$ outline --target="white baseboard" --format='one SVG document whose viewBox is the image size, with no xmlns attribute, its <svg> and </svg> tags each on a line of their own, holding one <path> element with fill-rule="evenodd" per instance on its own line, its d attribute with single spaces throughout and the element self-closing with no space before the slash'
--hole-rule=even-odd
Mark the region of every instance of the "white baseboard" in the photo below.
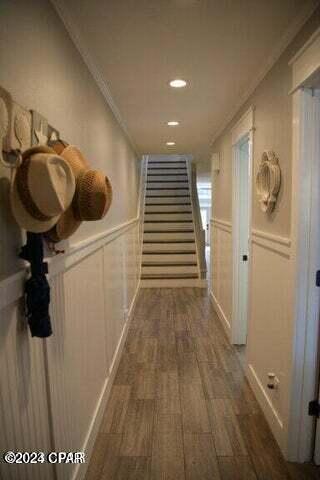
<svg viewBox="0 0 320 480">
<path fill-rule="evenodd" d="M 248 364 L 247 370 L 246 372 L 249 383 L 264 414 L 266 418 L 274 436 L 281 449 L 283 454 L 285 454 L 284 435 L 284 430 L 283 423 L 272 403 L 252 364 Z"/>
<path fill-rule="evenodd" d="M 86 452 L 86 462 L 77 465 L 72 476 L 72 480 L 84 480 L 90 461 L 94 446 L 99 430 L 103 415 L 109 399 L 113 383 L 121 357 L 127 336 L 134 309 L 140 288 L 140 283 L 139 283 L 129 309 L 128 316 L 123 329 L 110 369 L 109 375 L 106 379 L 93 416 L 82 450 L 84 452 Z"/>
<path fill-rule="evenodd" d="M 212 302 L 214 308 L 219 318 L 228 338 L 230 341 L 231 335 L 231 327 L 230 323 L 225 314 L 222 308 L 214 295 L 212 291 L 210 291 L 210 298 Z"/>
</svg>

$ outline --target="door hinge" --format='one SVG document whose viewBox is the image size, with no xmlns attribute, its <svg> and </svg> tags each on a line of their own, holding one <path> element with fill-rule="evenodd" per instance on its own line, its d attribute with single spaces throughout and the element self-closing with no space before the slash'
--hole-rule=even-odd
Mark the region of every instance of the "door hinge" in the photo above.
<svg viewBox="0 0 320 480">
<path fill-rule="evenodd" d="M 319 418 L 320 416 L 320 405 L 318 399 L 317 399 L 310 402 L 309 401 L 308 412 L 309 416 L 313 416 Z"/>
<path fill-rule="evenodd" d="M 316 273 L 316 286 L 319 287 L 320 287 L 320 271 L 319 269 Z"/>
</svg>

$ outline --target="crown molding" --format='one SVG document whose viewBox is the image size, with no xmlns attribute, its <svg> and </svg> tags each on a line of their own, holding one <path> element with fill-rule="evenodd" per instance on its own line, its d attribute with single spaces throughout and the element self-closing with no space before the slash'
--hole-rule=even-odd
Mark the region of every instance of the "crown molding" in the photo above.
<svg viewBox="0 0 320 480">
<path fill-rule="evenodd" d="M 132 148 L 138 157 L 140 154 L 130 134 L 127 126 L 123 119 L 117 106 L 113 98 L 109 87 L 107 83 L 93 59 L 90 53 L 81 37 L 80 33 L 68 10 L 64 0 L 50 0 L 63 23 L 72 41 L 77 49 L 98 87 L 114 116 L 127 138 Z"/>
<path fill-rule="evenodd" d="M 295 20 L 285 32 L 282 36 L 278 44 L 271 55 L 267 59 L 257 76 L 256 76 L 235 105 L 228 113 L 218 129 L 214 133 L 210 144 L 211 148 L 215 142 L 221 135 L 231 122 L 265 77 L 279 59 L 284 52 L 319 5 L 319 0 L 315 0 L 311 6 L 303 8 L 300 14 L 296 18 Z"/>
</svg>

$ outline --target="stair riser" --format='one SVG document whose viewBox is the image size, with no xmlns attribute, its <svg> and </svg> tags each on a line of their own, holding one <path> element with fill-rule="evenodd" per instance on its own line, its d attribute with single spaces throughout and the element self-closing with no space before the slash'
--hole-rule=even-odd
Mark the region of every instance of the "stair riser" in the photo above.
<svg viewBox="0 0 320 480">
<path fill-rule="evenodd" d="M 166 266 L 162 267 L 158 266 L 160 267 L 142 267 L 142 275 L 162 275 L 164 276 L 172 274 L 198 274 L 198 271 L 196 266 Z"/>
<path fill-rule="evenodd" d="M 163 174 L 159 175 L 148 175 L 147 178 L 148 183 L 151 182 L 162 182 L 160 183 L 166 182 L 173 183 L 177 182 L 180 184 L 183 182 L 188 183 L 188 179 L 187 175 L 170 175 Z"/>
<path fill-rule="evenodd" d="M 169 189 L 170 191 L 174 189 L 183 189 L 183 188 L 189 191 L 189 186 L 188 182 L 154 182 L 148 181 L 147 184 L 147 191 L 151 189 L 161 189 L 159 190 Z"/>
<path fill-rule="evenodd" d="M 146 193 L 146 198 L 163 197 L 178 197 L 189 196 L 189 189 L 178 190 L 176 189 L 170 190 L 164 189 L 162 190 L 147 190 Z"/>
<path fill-rule="evenodd" d="M 181 212 L 181 213 L 186 211 L 189 212 L 192 210 L 190 205 L 149 205 L 151 206 L 146 205 L 145 208 L 145 214 L 147 213 L 168 212 Z"/>
<path fill-rule="evenodd" d="M 173 214 L 175 213 L 169 214 L 171 213 L 160 214 L 152 213 L 154 214 L 146 213 L 145 214 L 144 219 L 145 223 L 147 221 L 169 221 L 188 221 L 188 220 L 192 221 L 192 214 L 188 213 L 183 213 Z"/>
<path fill-rule="evenodd" d="M 157 242 L 158 241 L 172 241 L 176 240 L 180 241 L 193 240 L 195 239 L 194 233 L 182 232 L 184 233 L 144 233 L 143 240 L 146 241 L 153 241 Z"/>
<path fill-rule="evenodd" d="M 207 286 L 206 281 L 199 279 L 163 279 L 153 280 L 150 279 L 146 280 L 140 280 L 140 288 L 182 288 L 189 287 L 206 288 Z"/>
<path fill-rule="evenodd" d="M 188 196 L 189 197 L 184 196 L 186 197 L 167 197 L 161 198 L 157 197 L 153 198 L 147 198 L 146 201 L 146 207 L 150 204 L 181 204 L 185 205 L 186 203 L 189 207 L 189 211 L 191 208 L 190 201 L 190 197 Z"/>
<path fill-rule="evenodd" d="M 185 252 L 191 251 L 194 252 L 196 251 L 196 247 L 195 243 L 178 243 L 174 244 L 158 243 L 152 243 L 148 244 L 148 243 L 143 245 L 143 252 L 149 254 L 147 253 L 152 254 L 152 252 L 161 252 L 165 253 L 166 251 Z"/>
<path fill-rule="evenodd" d="M 153 168 L 186 168 L 186 162 L 149 162 L 148 165 L 148 170 L 152 169 Z"/>
<path fill-rule="evenodd" d="M 192 231 L 193 233 L 194 229 L 193 223 L 145 223 L 144 226 L 144 231 L 165 231 L 165 232 L 174 230 L 174 231 L 178 230 L 184 232 L 188 231 L 188 232 Z"/>
<path fill-rule="evenodd" d="M 161 156 L 151 157 L 148 162 L 148 164 L 159 163 L 171 163 L 182 162 L 186 162 L 186 158 L 184 156 L 180 155 L 173 155 L 169 158 L 166 156 Z"/>
<path fill-rule="evenodd" d="M 186 168 L 159 168 L 153 169 L 149 168 L 147 171 L 147 176 L 156 175 L 156 176 L 160 175 L 163 176 L 167 174 L 172 175 L 187 175 L 187 171 Z"/>
<path fill-rule="evenodd" d="M 165 164 L 167 165 L 155 165 L 151 167 L 150 168 L 149 166 L 147 171 L 148 175 L 155 173 L 167 173 L 165 172 L 172 173 L 187 173 L 187 167 L 183 165 L 169 165 Z"/>
<path fill-rule="evenodd" d="M 142 259 L 143 263 L 148 262 L 162 263 L 183 262 L 192 262 L 196 263 L 197 259 L 195 254 L 159 254 L 155 255 L 151 254 L 143 254 L 143 255 Z"/>
</svg>

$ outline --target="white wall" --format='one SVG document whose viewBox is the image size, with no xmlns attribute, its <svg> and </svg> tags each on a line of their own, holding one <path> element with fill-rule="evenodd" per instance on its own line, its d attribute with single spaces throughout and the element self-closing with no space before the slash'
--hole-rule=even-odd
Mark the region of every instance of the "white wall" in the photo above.
<svg viewBox="0 0 320 480">
<path fill-rule="evenodd" d="M 113 201 L 111 209 L 101 222 L 85 222 L 71 240 L 71 252 L 55 258 L 50 262 L 51 304 L 53 335 L 46 340 L 31 338 L 23 312 L 24 263 L 18 259 L 17 254 L 22 243 L 22 233 L 12 217 L 8 200 L 10 172 L 0 165 L 0 447 L 0 451 L 13 450 L 69 451 L 84 450 L 89 454 L 108 394 L 128 325 L 139 283 L 141 231 L 138 203 L 139 161 L 130 143 L 120 127 L 51 4 L 48 0 L 2 0 L 0 7 L 1 24 L 0 35 L 1 53 L 0 85 L 10 91 L 16 101 L 25 107 L 34 109 L 46 117 L 51 124 L 60 130 L 63 138 L 79 147 L 87 157 L 92 167 L 102 169 L 109 177 L 113 187 Z M 68 480 L 77 473 L 75 466 L 54 467 L 50 465 L 12 466 L 0 462 L 0 478 L 8 480 L 53 480 L 57 469 L 58 479 Z M 79 469 L 79 479 L 84 471 Z"/>
<path fill-rule="evenodd" d="M 276 438 L 285 456 L 287 451 L 289 408 L 289 395 L 291 388 L 291 373 L 293 349 L 293 320 L 291 316 L 291 300 L 292 296 L 290 279 L 292 255 L 291 250 L 291 209 L 292 183 L 291 167 L 292 161 L 292 109 L 291 98 L 288 94 L 292 83 L 292 73 L 288 61 L 320 24 L 320 17 L 318 9 L 260 84 L 213 146 L 213 151 L 220 153 L 221 162 L 220 173 L 213 173 L 213 202 L 212 243 L 213 247 L 212 270 L 212 297 L 217 311 L 229 335 L 232 324 L 232 227 L 231 223 L 232 207 L 232 128 L 249 106 L 254 106 L 253 165 L 253 179 L 250 287 L 248 338 L 247 349 L 248 377 Z M 270 215 L 265 214 L 260 210 L 254 182 L 263 150 L 274 150 L 278 156 L 282 176 L 280 193 L 275 211 Z M 279 390 L 267 389 L 268 372 L 274 372 L 280 380 Z"/>
<path fill-rule="evenodd" d="M 109 176 L 113 189 L 113 202 L 107 216 L 100 222 L 85 222 L 72 238 L 72 243 L 82 240 L 126 221 L 136 216 L 139 169 L 139 162 L 132 147 L 115 118 L 49 0 L 1 0 L 0 13 L 3 27 L 0 31 L 1 54 L 0 85 L 9 91 L 17 102 L 27 108 L 36 110 L 47 118 L 50 123 L 58 129 L 65 140 L 78 146 L 87 158 L 92 167 L 101 169 Z M 16 249 L 21 242 L 21 235 L 10 213 L 7 193 L 9 172 L 0 165 L 0 185 L 1 199 L 0 206 L 0 241 L 1 249 L 0 268 L 0 276 L 15 272 L 19 267 L 16 257 Z"/>
</svg>

